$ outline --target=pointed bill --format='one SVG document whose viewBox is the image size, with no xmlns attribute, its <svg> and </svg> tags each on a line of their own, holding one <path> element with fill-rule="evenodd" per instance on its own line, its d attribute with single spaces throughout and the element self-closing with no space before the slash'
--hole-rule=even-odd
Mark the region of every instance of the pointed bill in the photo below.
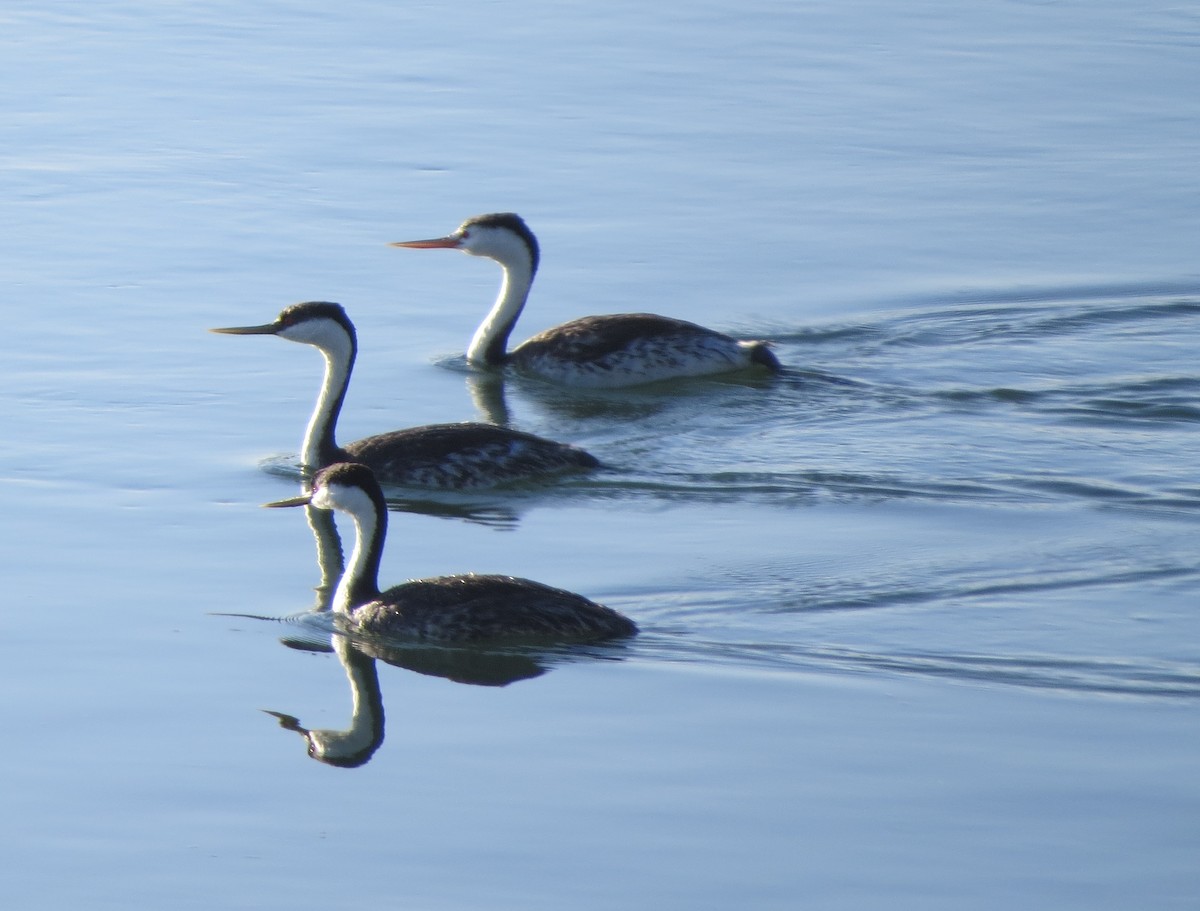
<svg viewBox="0 0 1200 911">
<path fill-rule="evenodd" d="M 261 505 L 265 508 L 274 508 L 289 507 L 306 506 L 311 504 L 312 495 L 310 493 L 299 496 L 282 500 L 269 502 Z"/>
<path fill-rule="evenodd" d="M 279 326 L 277 322 L 255 326 L 212 328 L 208 331 L 221 334 L 246 335 L 276 334 L 279 330 Z"/>
<path fill-rule="evenodd" d="M 455 248 L 459 247 L 462 241 L 461 237 L 457 234 L 453 234 L 444 237 L 431 239 L 399 242 L 391 242 L 389 246 L 420 249 L 447 248 Z"/>
</svg>

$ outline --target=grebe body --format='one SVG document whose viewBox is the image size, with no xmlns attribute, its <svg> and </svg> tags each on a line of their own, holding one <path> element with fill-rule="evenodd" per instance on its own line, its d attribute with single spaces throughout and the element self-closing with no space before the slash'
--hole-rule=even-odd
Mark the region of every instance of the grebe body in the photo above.
<svg viewBox="0 0 1200 911">
<path fill-rule="evenodd" d="M 588 388 L 615 388 L 670 379 L 690 378 L 742 370 L 759 365 L 775 370 L 780 367 L 774 355 L 763 343 L 740 341 L 694 323 L 653 314 L 634 313 L 590 316 L 570 321 L 533 336 L 510 353 L 506 359 L 518 369 L 567 385 Z"/>
<path fill-rule="evenodd" d="M 313 477 L 310 493 L 266 506 L 310 505 L 342 512 L 352 519 L 356 532 L 355 547 L 334 595 L 332 609 L 343 623 L 361 633 L 429 643 L 537 643 L 597 641 L 634 635 L 638 626 L 618 612 L 571 592 L 523 578 L 501 575 L 461 574 L 414 580 L 380 592 L 378 573 L 387 527 L 387 508 L 380 486 L 370 469 L 361 464 L 339 463 L 321 470 Z"/>
<path fill-rule="evenodd" d="M 421 249 L 449 248 L 492 259 L 501 265 L 504 277 L 496 303 L 474 335 L 467 353 L 467 362 L 483 368 L 507 365 L 558 383 L 585 388 L 616 388 L 669 379 L 703 376 L 760 367 L 776 372 L 782 367 L 765 342 L 740 340 L 687 321 L 645 313 L 614 314 L 585 317 L 545 330 L 509 352 L 508 339 L 524 307 L 541 258 L 537 239 L 519 216 L 508 212 L 468 218 L 454 233 L 437 239 L 397 242 L 393 246 Z"/>
<path fill-rule="evenodd" d="M 599 465 L 598 459 L 579 448 L 495 425 L 472 422 L 427 425 L 371 436 L 340 447 L 335 440 L 336 423 L 343 403 L 357 351 L 356 330 L 340 304 L 326 302 L 305 302 L 285 308 L 274 322 L 257 326 L 220 328 L 211 330 L 223 334 L 272 335 L 317 347 L 326 361 L 323 385 L 302 443 L 301 462 L 309 472 L 340 461 L 357 461 L 368 465 L 386 482 L 412 487 L 454 490 L 488 488 L 565 472 L 589 470 Z"/>
</svg>

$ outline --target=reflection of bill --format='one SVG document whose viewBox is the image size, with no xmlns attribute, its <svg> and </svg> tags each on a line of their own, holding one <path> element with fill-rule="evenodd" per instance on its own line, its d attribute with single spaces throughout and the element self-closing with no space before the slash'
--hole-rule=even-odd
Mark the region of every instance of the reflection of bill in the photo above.
<svg viewBox="0 0 1200 911">
<path fill-rule="evenodd" d="M 322 762 L 343 767 L 356 767 L 367 763 L 384 740 L 385 714 L 376 665 L 377 660 L 426 675 L 442 677 L 458 683 L 486 686 L 500 686 L 540 676 L 556 664 L 590 656 L 566 649 L 506 647 L 473 647 L 430 645 L 386 645 L 353 639 L 335 633 L 332 644 L 350 684 L 352 707 L 350 723 L 346 729 L 308 729 L 294 715 L 268 710 L 284 729 L 299 733 L 306 741 L 309 756 Z"/>
<path fill-rule="evenodd" d="M 358 767 L 369 761 L 384 739 L 385 719 L 381 693 L 374 659 L 362 654 L 345 637 L 335 636 L 333 645 L 349 679 L 353 702 L 350 725 L 344 730 L 304 728 L 295 716 L 267 710 L 267 713 L 278 719 L 281 727 L 301 734 L 306 739 L 308 756 L 328 764 L 344 767 Z"/>
<path fill-rule="evenodd" d="M 443 677 L 462 683 L 490 686 L 501 686 L 520 680 L 538 676 L 546 670 L 533 655 L 510 652 L 440 647 L 387 647 L 352 641 L 347 636 L 335 635 L 332 644 L 349 680 L 352 702 L 351 722 L 346 729 L 308 729 L 294 715 L 265 710 L 278 720 L 282 728 L 299 733 L 305 739 L 309 756 L 324 763 L 344 767 L 358 767 L 369 761 L 384 740 L 385 714 L 376 665 L 377 659 L 424 674 Z"/>
</svg>

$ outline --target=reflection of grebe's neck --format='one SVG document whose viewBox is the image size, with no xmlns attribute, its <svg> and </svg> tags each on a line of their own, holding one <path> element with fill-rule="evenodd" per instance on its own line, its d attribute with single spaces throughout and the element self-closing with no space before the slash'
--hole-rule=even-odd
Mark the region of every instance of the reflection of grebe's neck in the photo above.
<svg viewBox="0 0 1200 911">
<path fill-rule="evenodd" d="M 474 406 L 483 422 L 506 428 L 510 423 L 510 415 L 506 400 L 504 376 L 502 372 L 473 372 L 466 377 L 467 388 Z"/>
<path fill-rule="evenodd" d="M 346 672 L 352 695 L 352 713 L 349 727 L 343 731 L 327 730 L 314 730 L 309 733 L 310 753 L 315 759 L 340 766 L 356 766 L 367 762 L 383 741 L 385 724 L 382 697 L 374 660 L 362 654 L 344 636 L 335 636 L 333 644 Z"/>
<path fill-rule="evenodd" d="M 268 713 L 278 718 L 282 727 L 299 732 L 307 740 L 309 756 L 322 762 L 342 767 L 356 767 L 366 764 L 383 742 L 385 729 L 385 719 L 381 693 L 374 660 L 361 653 L 344 636 L 335 636 L 333 642 L 334 649 L 346 672 L 350 685 L 353 703 L 350 725 L 344 730 L 304 728 L 295 717 L 274 712 Z"/>
<path fill-rule="evenodd" d="M 305 507 L 306 518 L 316 542 L 318 564 L 321 576 L 319 585 L 316 587 L 317 599 L 314 609 L 327 612 L 331 607 L 333 596 L 344 569 L 344 561 L 340 538 L 332 511 L 316 508 L 310 505 Z"/>
</svg>

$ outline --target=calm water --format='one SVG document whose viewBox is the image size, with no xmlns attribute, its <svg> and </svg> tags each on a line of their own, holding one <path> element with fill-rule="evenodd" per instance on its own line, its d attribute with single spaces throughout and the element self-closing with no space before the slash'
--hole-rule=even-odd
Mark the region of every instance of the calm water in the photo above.
<svg viewBox="0 0 1200 911">
<path fill-rule="evenodd" d="M 101 6 L 10 3 L 0 17 L 6 313 L 0 482 L 10 517 L 3 631 L 0 888 L 18 908 L 847 908 L 1193 908 L 1200 888 L 1198 441 L 1200 15 L 1174 3 L 718 3 L 635 5 L 371 3 L 168 6 L 128 1 Z M 645 633 L 624 646 L 467 659 L 454 653 L 331 651 L 321 623 L 304 617 L 322 575 L 304 515 L 256 508 L 295 489 L 287 471 L 319 382 L 317 354 L 273 339 L 213 337 L 205 327 L 263 322 L 296 299 L 339 299 L 359 325 L 362 352 L 341 428 L 344 440 L 412 423 L 485 417 L 588 446 L 610 467 L 594 478 L 478 498 L 396 498 L 385 579 L 467 570 L 519 573 L 586 593 L 636 617 Z M 545 262 L 517 337 L 584 313 L 648 308 L 774 342 L 787 374 L 582 397 L 526 383 L 479 384 L 460 355 L 500 281 L 493 264 L 451 253 L 390 250 L 385 242 L 448 232 L 466 215 L 519 210 L 541 236 Z M 291 726 L 361 736 L 354 769 L 314 761 Z"/>
</svg>

